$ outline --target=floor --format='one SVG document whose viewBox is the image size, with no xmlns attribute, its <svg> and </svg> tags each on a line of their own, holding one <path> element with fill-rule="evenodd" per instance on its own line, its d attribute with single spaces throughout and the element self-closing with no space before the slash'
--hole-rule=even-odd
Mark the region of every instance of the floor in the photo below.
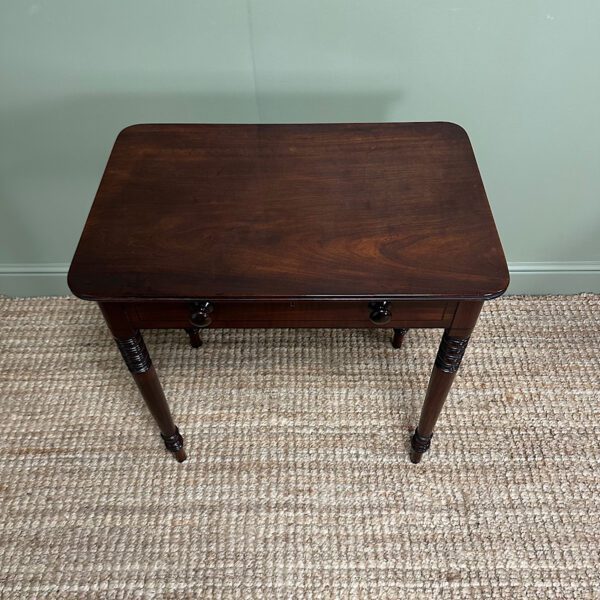
<svg viewBox="0 0 600 600">
<path fill-rule="evenodd" d="M 188 448 L 189 462 L 179 465 L 167 454 L 95 306 L 75 299 L 0 299 L 0 408 L 3 424 L 0 440 L 0 598 L 276 598 L 600 598 L 600 295 L 542 297 L 511 297 L 486 304 L 434 437 L 432 450 L 417 467 L 408 461 L 408 439 L 416 421 L 440 335 L 438 330 L 410 330 L 401 350 L 393 350 L 386 330 L 208 330 L 201 349 L 191 349 L 181 331 L 146 332 L 146 339 Z"/>
</svg>

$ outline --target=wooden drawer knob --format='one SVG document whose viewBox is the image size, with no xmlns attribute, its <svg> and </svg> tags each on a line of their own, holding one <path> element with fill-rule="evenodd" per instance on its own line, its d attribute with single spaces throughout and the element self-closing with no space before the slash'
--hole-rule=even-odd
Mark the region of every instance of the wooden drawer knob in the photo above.
<svg viewBox="0 0 600 600">
<path fill-rule="evenodd" d="M 190 317 L 190 322 L 194 327 L 203 328 L 208 327 L 212 322 L 212 318 L 211 314 L 215 308 L 209 301 L 200 301 L 192 303 L 192 313 Z"/>
<path fill-rule="evenodd" d="M 370 302 L 369 305 L 370 313 L 369 317 L 372 322 L 377 325 L 382 325 L 386 324 L 390 322 L 392 318 L 392 313 L 391 311 L 392 305 L 390 301 L 381 301 L 379 302 Z"/>
</svg>

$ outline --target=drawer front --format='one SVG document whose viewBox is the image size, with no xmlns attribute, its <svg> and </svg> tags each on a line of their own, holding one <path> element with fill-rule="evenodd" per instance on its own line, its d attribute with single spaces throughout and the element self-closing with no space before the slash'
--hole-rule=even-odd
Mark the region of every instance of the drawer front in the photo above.
<svg viewBox="0 0 600 600">
<path fill-rule="evenodd" d="M 447 327 L 450 323 L 456 307 L 456 302 L 438 301 L 392 301 L 390 307 L 391 317 L 389 321 L 381 324 L 374 323 L 370 318 L 375 308 L 367 301 L 272 301 L 264 302 L 216 301 L 211 303 L 212 307 L 210 327 L 354 327 L 358 328 L 397 327 Z M 178 302 L 142 302 L 128 305 L 129 317 L 134 325 L 141 328 L 183 328 L 192 326 L 190 320 L 193 312 L 192 303 Z"/>
</svg>

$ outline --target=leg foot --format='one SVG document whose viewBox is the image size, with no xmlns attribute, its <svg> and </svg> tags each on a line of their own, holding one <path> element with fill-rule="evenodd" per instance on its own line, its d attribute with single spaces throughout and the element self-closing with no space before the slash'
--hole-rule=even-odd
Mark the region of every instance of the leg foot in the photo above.
<svg viewBox="0 0 600 600">
<path fill-rule="evenodd" d="M 194 327 L 190 328 L 186 328 L 185 330 L 189 337 L 191 347 L 198 348 L 202 346 L 202 341 L 199 334 L 199 328 Z"/>
<path fill-rule="evenodd" d="M 411 440 L 410 460 L 414 464 L 418 464 L 421 460 L 424 453 L 428 451 L 430 446 L 433 433 L 427 436 L 423 436 L 418 433 L 418 428 L 416 428 Z"/>
<path fill-rule="evenodd" d="M 394 328 L 394 333 L 392 341 L 392 346 L 397 349 L 401 348 L 404 338 L 409 329 L 406 328 Z"/>
<path fill-rule="evenodd" d="M 183 462 L 188 458 L 183 447 L 183 439 L 177 427 L 172 435 L 166 435 L 163 433 L 160 434 L 164 442 L 166 449 L 172 453 L 178 462 Z"/>
</svg>

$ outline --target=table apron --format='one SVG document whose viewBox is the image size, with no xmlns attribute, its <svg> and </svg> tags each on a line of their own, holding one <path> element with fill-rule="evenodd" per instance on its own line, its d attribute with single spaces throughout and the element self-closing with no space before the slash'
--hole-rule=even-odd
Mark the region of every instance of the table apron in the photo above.
<svg viewBox="0 0 600 600">
<path fill-rule="evenodd" d="M 368 301 L 329 301 L 215 301 L 210 328 L 259 328 L 280 327 L 335 328 L 339 327 L 356 328 L 386 328 L 419 327 L 442 328 L 449 327 L 452 322 L 458 303 L 451 301 L 392 301 L 392 319 L 383 325 L 373 323 L 369 318 L 370 310 Z M 122 303 L 131 324 L 138 328 L 181 328 L 190 327 L 191 302 L 148 302 Z"/>
</svg>

